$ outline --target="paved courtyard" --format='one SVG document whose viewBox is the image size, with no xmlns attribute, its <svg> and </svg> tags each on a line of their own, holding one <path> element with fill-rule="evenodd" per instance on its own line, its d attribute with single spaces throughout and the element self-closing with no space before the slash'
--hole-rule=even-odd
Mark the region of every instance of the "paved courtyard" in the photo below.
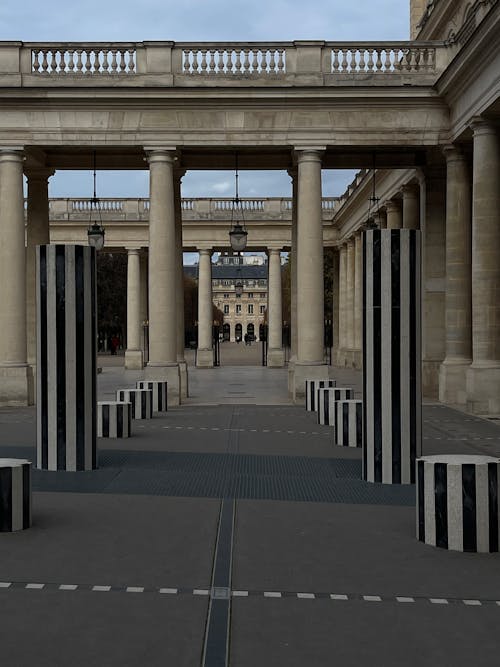
<svg viewBox="0 0 500 667">
<path fill-rule="evenodd" d="M 186 404 L 150 421 L 134 422 L 132 439 L 99 441 L 99 470 L 82 473 L 33 472 L 34 524 L 28 531 L 0 535 L 0 607 L 3 664 L 15 667 L 128 666 L 218 667 L 295 666 L 497 665 L 500 643 L 497 630 L 500 619 L 500 556 L 448 552 L 423 545 L 415 539 L 414 487 L 369 485 L 360 480 L 361 451 L 332 446 L 331 428 L 318 426 L 315 415 L 289 403 L 284 391 L 286 370 L 241 366 L 198 371 L 190 369 L 191 397 Z M 423 453 L 456 452 L 500 455 L 500 426 L 439 405 L 425 404 Z M 0 456 L 35 458 L 35 409 L 1 409 L 0 414 Z M 122 371 L 119 359 L 103 358 L 98 393 L 109 397 L 117 386 L 132 386 L 138 374 Z M 338 381 L 360 389 L 361 374 L 346 370 L 337 372 Z"/>
</svg>

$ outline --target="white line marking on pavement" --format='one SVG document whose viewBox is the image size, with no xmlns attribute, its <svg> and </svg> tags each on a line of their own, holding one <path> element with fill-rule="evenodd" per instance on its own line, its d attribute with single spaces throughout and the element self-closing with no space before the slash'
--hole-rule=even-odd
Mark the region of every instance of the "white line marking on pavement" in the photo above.
<svg viewBox="0 0 500 667">
<path fill-rule="evenodd" d="M 9 588 L 11 586 L 11 582 L 0 582 L 0 588 Z"/>
<path fill-rule="evenodd" d="M 264 592 L 264 597 L 275 598 L 281 598 L 282 596 L 281 592 L 273 592 L 267 591 L 269 592 Z"/>
<path fill-rule="evenodd" d="M 65 590 L 72 591 L 77 590 L 78 586 L 76 585 L 61 584 L 60 586 L 59 584 L 59 590 Z"/>
<path fill-rule="evenodd" d="M 330 597 L 333 600 L 346 601 L 349 599 L 347 595 L 339 594 L 331 594 Z"/>
<path fill-rule="evenodd" d="M 365 601 L 372 602 L 381 602 L 382 600 L 380 596 L 378 596 L 364 595 L 363 598 Z"/>
<path fill-rule="evenodd" d="M 449 604 L 447 599 L 435 598 L 430 598 L 429 600 L 432 604 L 436 604 L 445 605 Z"/>
<path fill-rule="evenodd" d="M 209 595 L 209 590 L 203 589 L 193 589 L 193 595 L 201 595 L 201 596 L 205 595 Z"/>
<path fill-rule="evenodd" d="M 414 603 L 415 601 L 416 600 L 412 597 L 396 597 L 396 600 L 401 603 Z"/>
<path fill-rule="evenodd" d="M 302 599 L 314 599 L 316 598 L 315 594 L 311 593 L 297 593 L 297 598 Z"/>
<path fill-rule="evenodd" d="M 236 590 L 234 591 L 232 591 L 232 596 L 235 597 L 248 597 L 249 593 L 248 591 Z"/>
<path fill-rule="evenodd" d="M 111 586 L 106 586 L 96 585 L 92 587 L 92 591 L 107 592 L 111 590 Z"/>
<path fill-rule="evenodd" d="M 469 599 L 464 599 L 463 602 L 464 605 L 471 606 L 482 606 L 482 604 L 479 600 Z"/>
<path fill-rule="evenodd" d="M 160 588 L 159 591 L 159 593 L 164 594 L 172 594 L 174 595 L 178 593 L 178 589 L 176 588 Z"/>
<path fill-rule="evenodd" d="M 144 592 L 144 587 L 127 587 L 126 590 L 127 593 L 140 593 Z"/>
</svg>

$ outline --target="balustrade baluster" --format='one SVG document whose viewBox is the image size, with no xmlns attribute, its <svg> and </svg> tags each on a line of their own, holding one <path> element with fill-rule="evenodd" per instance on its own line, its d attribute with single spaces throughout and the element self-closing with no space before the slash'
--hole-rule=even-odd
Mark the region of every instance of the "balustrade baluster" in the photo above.
<svg viewBox="0 0 500 667">
<path fill-rule="evenodd" d="M 32 51 L 32 71 L 37 73 L 41 71 L 41 67 L 39 59 L 40 52 L 38 51 Z"/>
<path fill-rule="evenodd" d="M 211 49 L 209 53 L 210 53 L 210 60 L 208 66 L 209 73 L 214 74 L 215 72 L 215 50 Z"/>
<path fill-rule="evenodd" d="M 368 48 L 368 54 L 367 71 L 369 72 L 373 72 L 374 70 L 374 61 L 373 57 L 374 53 L 374 50 L 370 48 L 369 50 Z"/>
<path fill-rule="evenodd" d="M 348 60 L 347 53 L 348 53 L 347 49 L 342 49 L 342 54 L 341 71 L 346 72 L 348 71 Z"/>
<path fill-rule="evenodd" d="M 383 72 L 390 72 L 391 70 L 392 65 L 391 60 L 391 50 L 388 48 L 386 48 L 384 54 Z"/>
<path fill-rule="evenodd" d="M 117 50 L 113 49 L 111 51 L 111 74 L 116 74 L 117 72 Z"/>
<path fill-rule="evenodd" d="M 375 65 L 376 72 L 382 70 L 383 65 L 381 56 L 382 52 L 382 51 L 378 49 L 374 52 L 376 52 L 377 57 Z"/>
<path fill-rule="evenodd" d="M 75 73 L 78 74 L 82 74 L 83 65 L 82 60 L 82 50 L 77 48 L 76 53 L 76 60 Z"/>
<path fill-rule="evenodd" d="M 250 66 L 249 53 L 250 53 L 249 49 L 243 49 L 244 60 L 243 61 L 243 69 L 244 73 L 250 73 Z"/>
<path fill-rule="evenodd" d="M 207 68 L 208 64 L 207 59 L 207 53 L 208 53 L 207 49 L 202 49 L 200 52 L 201 56 L 201 60 L 200 64 L 201 74 L 206 74 L 207 72 Z"/>
<path fill-rule="evenodd" d="M 218 52 L 217 66 L 217 70 L 219 74 L 225 73 L 224 72 L 225 66 L 224 57 L 225 51 L 221 48 Z"/>
<path fill-rule="evenodd" d="M 270 50 L 269 71 L 271 73 L 275 73 L 276 69 L 276 53 L 274 49 Z"/>
<path fill-rule="evenodd" d="M 279 73 L 283 73 L 284 72 L 286 67 L 285 62 L 285 49 L 278 49 L 278 61 L 277 68 Z"/>
<path fill-rule="evenodd" d="M 191 67 L 190 56 L 191 52 L 189 51 L 183 51 L 183 62 L 182 71 L 185 73 L 191 73 Z"/>
<path fill-rule="evenodd" d="M 331 71 L 336 73 L 339 69 L 339 49 L 335 48 L 333 49 L 332 50 L 332 56 Z"/>
<path fill-rule="evenodd" d="M 42 54 L 43 54 L 41 67 L 43 73 L 48 73 L 49 66 L 48 61 L 48 51 L 43 49 Z"/>
<path fill-rule="evenodd" d="M 358 67 L 361 72 L 365 71 L 366 65 L 366 61 L 365 56 L 366 52 L 364 48 L 355 51 L 356 55 L 354 59 L 354 67 L 350 69 L 354 70 L 353 71 L 358 69 Z M 359 55 L 359 60 L 358 57 L 358 53 Z"/>
</svg>

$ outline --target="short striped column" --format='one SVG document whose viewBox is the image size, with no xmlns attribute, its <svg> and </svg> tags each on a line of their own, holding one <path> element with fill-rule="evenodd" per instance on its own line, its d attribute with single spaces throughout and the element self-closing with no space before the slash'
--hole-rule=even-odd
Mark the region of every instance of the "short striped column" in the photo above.
<svg viewBox="0 0 500 667">
<path fill-rule="evenodd" d="M 148 389 L 153 391 L 153 412 L 167 412 L 167 381 L 137 381 L 136 385 L 138 389 Z"/>
<path fill-rule="evenodd" d="M 40 245 L 36 249 L 37 274 L 37 468 L 52 470 L 82 471 L 96 469 L 96 298 L 95 249 L 89 246 L 69 245 Z"/>
<path fill-rule="evenodd" d="M 362 447 L 362 439 L 363 433 L 362 428 L 363 406 L 362 400 L 340 400 L 335 402 L 335 408 L 334 413 L 335 417 L 334 424 L 334 443 L 339 446 L 354 447 Z"/>
<path fill-rule="evenodd" d="M 500 460 L 494 457 L 466 455 L 436 455 L 421 457 L 417 461 L 416 538 L 427 544 L 455 551 L 488 553 L 499 551 L 499 534 Z"/>
<path fill-rule="evenodd" d="M 31 462 L 23 459 L 13 459 L 1 458 L 0 463 L 0 532 L 13 532 L 31 527 Z"/>
<path fill-rule="evenodd" d="M 336 386 L 336 380 L 330 379 L 332 380 L 305 380 L 306 409 L 308 411 L 317 411 L 317 390 L 320 388 L 331 388 Z"/>
<path fill-rule="evenodd" d="M 153 392 L 148 389 L 127 389 L 123 390 L 117 390 L 117 402 L 131 402 L 132 418 L 137 420 L 150 419 L 153 417 Z"/>
<path fill-rule="evenodd" d="M 421 447 L 421 310 L 420 279 L 421 262 L 420 255 L 421 232 L 410 228 L 364 231 L 363 257 L 363 480 L 391 484 L 409 484 L 415 482 L 415 454 Z"/>
<path fill-rule="evenodd" d="M 106 401 L 97 403 L 97 436 L 104 438 L 126 438 L 131 436 L 132 403 L 128 402 Z"/>
<path fill-rule="evenodd" d="M 351 399 L 355 396 L 352 388 L 319 388 L 317 391 L 317 407 L 318 423 L 322 425 L 334 425 L 335 417 L 335 401 Z"/>
</svg>

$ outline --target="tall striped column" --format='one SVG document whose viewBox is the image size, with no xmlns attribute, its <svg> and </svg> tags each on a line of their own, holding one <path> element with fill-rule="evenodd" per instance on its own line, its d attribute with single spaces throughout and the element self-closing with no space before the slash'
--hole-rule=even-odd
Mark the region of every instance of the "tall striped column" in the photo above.
<svg viewBox="0 0 500 667">
<path fill-rule="evenodd" d="M 97 468 L 96 457 L 96 310 L 95 249 L 87 246 L 65 245 L 37 245 L 37 468 L 51 470 L 91 470 Z"/>
<path fill-rule="evenodd" d="M 415 482 L 415 458 L 417 450 L 421 450 L 421 360 L 420 231 L 411 229 L 392 229 L 388 230 L 371 230 L 364 233 L 363 260 L 363 480 L 392 484 L 409 484 Z"/>
</svg>

